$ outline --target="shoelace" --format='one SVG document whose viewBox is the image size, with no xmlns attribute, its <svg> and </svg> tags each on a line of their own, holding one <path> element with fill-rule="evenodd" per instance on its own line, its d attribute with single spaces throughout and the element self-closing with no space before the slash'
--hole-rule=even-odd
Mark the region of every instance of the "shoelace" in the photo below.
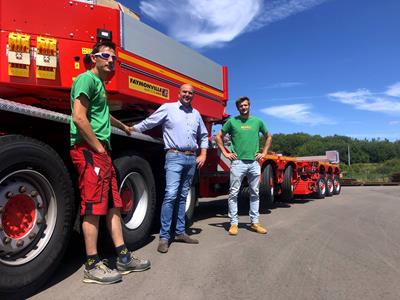
<svg viewBox="0 0 400 300">
<path fill-rule="evenodd" d="M 97 268 L 103 271 L 105 273 L 103 274 L 110 273 L 112 272 L 110 268 L 107 266 L 105 261 L 102 261 L 102 262 L 96 265 L 96 269 Z"/>
</svg>

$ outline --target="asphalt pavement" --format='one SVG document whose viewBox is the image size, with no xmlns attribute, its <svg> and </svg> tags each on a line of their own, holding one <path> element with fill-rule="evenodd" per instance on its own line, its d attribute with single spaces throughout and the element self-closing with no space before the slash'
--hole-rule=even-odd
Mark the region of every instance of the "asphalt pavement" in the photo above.
<svg viewBox="0 0 400 300">
<path fill-rule="evenodd" d="M 154 234 L 145 246 L 137 250 L 136 254 L 151 260 L 152 268 L 145 272 L 126 275 L 121 283 L 105 286 L 82 283 L 84 254 L 80 238 L 76 237 L 65 259 L 48 284 L 30 299 L 147 299 L 175 299 L 273 299 L 279 300 L 302 299 L 357 299 L 370 300 L 400 299 L 400 187 L 344 187 L 340 195 L 318 200 L 303 198 L 288 204 L 278 203 L 271 209 L 261 208 L 260 221 L 269 228 L 268 235 L 260 235 L 249 230 L 248 209 L 244 203 L 240 212 L 239 234 L 234 237 L 228 235 L 227 197 L 202 200 L 189 233 L 200 241 L 199 245 L 172 243 L 167 254 L 157 253 L 158 235 Z"/>
</svg>

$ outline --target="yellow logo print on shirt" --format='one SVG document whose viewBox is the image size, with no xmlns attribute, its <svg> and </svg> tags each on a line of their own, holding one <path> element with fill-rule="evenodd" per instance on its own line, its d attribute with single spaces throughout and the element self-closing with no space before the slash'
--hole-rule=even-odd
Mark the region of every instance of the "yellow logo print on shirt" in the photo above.
<svg viewBox="0 0 400 300">
<path fill-rule="evenodd" d="M 251 126 L 247 125 L 242 125 L 239 127 L 243 130 L 251 130 Z"/>
</svg>

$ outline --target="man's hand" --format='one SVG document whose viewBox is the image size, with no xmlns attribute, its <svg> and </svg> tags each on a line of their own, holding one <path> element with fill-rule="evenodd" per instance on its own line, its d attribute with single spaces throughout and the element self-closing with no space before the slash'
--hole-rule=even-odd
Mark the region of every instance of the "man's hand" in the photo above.
<svg viewBox="0 0 400 300">
<path fill-rule="evenodd" d="M 237 159 L 237 155 L 235 153 L 227 152 L 223 152 L 223 155 L 231 161 L 235 160 Z"/>
<path fill-rule="evenodd" d="M 220 150 L 226 158 L 227 158 L 231 161 L 235 160 L 237 159 L 237 155 L 234 153 L 233 153 L 226 151 L 226 150 L 223 143 L 223 138 L 225 134 L 221 129 L 220 133 L 219 131 L 215 137 L 215 141 Z"/>
<path fill-rule="evenodd" d="M 100 145 L 96 146 L 95 151 L 97 152 L 95 153 L 101 154 L 106 153 L 106 150 L 103 145 L 99 142 L 97 143 Z"/>
<path fill-rule="evenodd" d="M 197 168 L 200 168 L 198 169 L 202 168 L 205 162 L 206 158 L 206 156 L 202 155 L 198 155 L 200 156 L 197 156 L 196 160 Z"/>
<path fill-rule="evenodd" d="M 200 155 L 196 157 L 196 163 L 199 170 L 204 165 L 206 158 L 207 153 L 207 149 L 202 148 L 200 152 Z"/>
<path fill-rule="evenodd" d="M 123 125 L 122 130 L 128 135 L 132 135 L 130 134 L 134 131 L 133 127 L 128 126 L 124 124 Z"/>
<path fill-rule="evenodd" d="M 133 133 L 133 128 L 129 126 L 128 126 L 117 119 L 110 114 L 110 117 L 111 125 L 120 129 L 126 133 L 127 135 L 131 135 L 132 131 Z"/>
<path fill-rule="evenodd" d="M 265 157 L 267 155 L 263 153 L 257 153 L 256 156 L 256 160 L 259 161 Z"/>
</svg>

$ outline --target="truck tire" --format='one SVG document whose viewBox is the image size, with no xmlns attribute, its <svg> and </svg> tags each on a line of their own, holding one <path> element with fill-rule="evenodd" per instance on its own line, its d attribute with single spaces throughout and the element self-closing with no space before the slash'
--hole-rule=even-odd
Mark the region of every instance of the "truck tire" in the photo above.
<svg viewBox="0 0 400 300">
<path fill-rule="evenodd" d="M 328 175 L 326 181 L 326 189 L 325 196 L 328 197 L 333 196 L 334 186 L 333 180 L 331 175 Z"/>
<path fill-rule="evenodd" d="M 288 165 L 285 170 L 284 173 L 284 178 L 282 184 L 282 200 L 286 202 L 289 202 L 293 200 L 294 196 L 294 186 L 292 181 L 293 177 L 293 170 L 291 165 Z"/>
<path fill-rule="evenodd" d="M 193 184 L 186 199 L 185 213 L 186 215 L 186 222 L 185 224 L 189 226 L 192 222 L 193 217 L 195 208 L 197 202 L 197 198 L 196 189 L 195 185 Z"/>
<path fill-rule="evenodd" d="M 338 175 L 334 175 L 333 180 L 333 188 L 334 186 L 333 193 L 335 195 L 339 195 L 341 191 L 341 184 L 340 179 Z"/>
<path fill-rule="evenodd" d="M 315 196 L 317 199 L 321 199 L 325 198 L 327 186 L 326 184 L 326 180 L 322 177 L 321 177 L 317 180 L 316 185 L 316 191 Z"/>
<path fill-rule="evenodd" d="M 149 163 L 141 157 L 133 155 L 134 156 L 125 156 L 117 158 L 114 162 L 115 167 L 119 184 L 119 191 L 124 204 L 121 210 L 121 217 L 123 234 L 125 242 L 129 247 L 135 248 L 141 245 L 148 239 L 152 225 L 156 204 L 156 197 L 154 177 Z"/>
<path fill-rule="evenodd" d="M 49 146 L 37 140 L 28 137 L 17 135 L 0 136 L 0 205 L 1 209 L 0 250 L 0 294 L 12 296 L 25 297 L 34 291 L 50 277 L 62 258 L 68 242 L 72 228 L 74 213 L 74 195 L 71 180 L 65 164 L 56 152 Z"/>
<path fill-rule="evenodd" d="M 266 207 L 271 207 L 274 202 L 274 193 L 275 185 L 274 172 L 273 168 L 271 164 L 268 164 L 264 169 L 262 172 L 262 179 L 260 185 L 260 195 L 262 203 L 265 203 Z"/>
</svg>

